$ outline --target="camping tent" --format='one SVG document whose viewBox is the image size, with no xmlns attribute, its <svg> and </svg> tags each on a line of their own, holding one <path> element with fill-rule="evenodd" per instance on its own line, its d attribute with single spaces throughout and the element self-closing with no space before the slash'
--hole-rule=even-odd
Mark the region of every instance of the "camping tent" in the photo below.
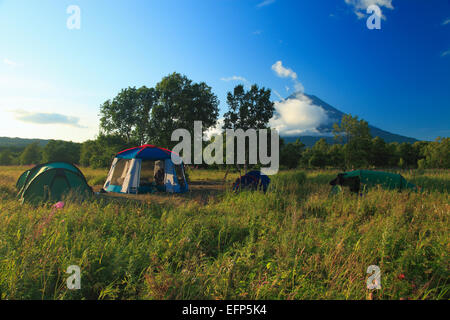
<svg viewBox="0 0 450 320">
<path fill-rule="evenodd" d="M 16 184 L 18 191 L 18 197 L 22 202 L 26 202 L 36 203 L 48 201 L 60 201 L 64 195 L 74 190 L 78 193 L 83 194 L 91 194 L 92 190 L 87 183 L 85 177 L 79 169 L 70 163 L 62 162 L 52 162 L 38 165 L 31 169 L 24 172 L 19 178 Z"/>
<path fill-rule="evenodd" d="M 338 176 L 330 182 L 330 185 L 335 186 L 348 186 L 352 192 L 359 192 L 363 188 L 368 188 L 380 185 L 383 189 L 394 190 L 403 190 L 407 189 L 417 191 L 417 187 L 413 184 L 409 183 L 402 175 L 388 172 L 365 170 L 357 170 L 353 171 L 338 174 Z"/>
<path fill-rule="evenodd" d="M 233 191 L 244 189 L 255 190 L 263 190 L 263 192 L 266 192 L 271 179 L 257 170 L 249 172 L 243 176 L 237 179 L 233 185 Z"/>
<path fill-rule="evenodd" d="M 119 152 L 114 159 L 106 181 L 103 188 L 106 192 L 127 193 L 151 193 L 157 191 L 163 191 L 173 193 L 179 193 L 188 191 L 188 185 L 185 176 L 182 160 L 178 155 L 169 150 L 151 145 L 142 145 L 142 146 L 129 149 Z M 172 155 L 180 165 L 177 165 L 172 162 Z M 143 174 L 147 171 L 146 175 Z"/>
<path fill-rule="evenodd" d="M 20 190 L 24 185 L 27 178 L 31 171 L 31 168 L 30 170 L 26 170 L 26 171 L 22 173 L 18 180 L 17 179 L 16 186 L 17 190 Z"/>
</svg>

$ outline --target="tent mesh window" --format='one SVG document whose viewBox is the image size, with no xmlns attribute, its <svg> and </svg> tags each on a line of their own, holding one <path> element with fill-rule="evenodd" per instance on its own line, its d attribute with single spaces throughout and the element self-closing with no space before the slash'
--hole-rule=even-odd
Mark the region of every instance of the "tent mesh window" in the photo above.
<svg viewBox="0 0 450 320">
<path fill-rule="evenodd" d="M 149 186 L 153 184 L 160 185 L 160 186 L 164 185 L 164 178 L 165 174 L 164 169 L 164 161 L 159 160 L 157 161 L 145 160 L 141 162 L 140 183 L 140 187 Z"/>
<path fill-rule="evenodd" d="M 114 169 L 113 175 L 111 181 L 111 185 L 121 186 L 123 183 L 125 179 L 131 160 L 123 159 L 119 159 Z"/>
<path fill-rule="evenodd" d="M 185 187 L 185 183 L 184 179 L 183 168 L 181 165 L 175 165 L 175 170 L 177 178 L 179 184 L 182 189 Z"/>
</svg>

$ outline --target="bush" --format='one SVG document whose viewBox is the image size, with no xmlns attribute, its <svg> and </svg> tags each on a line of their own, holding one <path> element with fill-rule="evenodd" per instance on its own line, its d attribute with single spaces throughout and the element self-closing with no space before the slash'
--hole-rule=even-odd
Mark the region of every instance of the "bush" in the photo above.
<svg viewBox="0 0 450 320">
<path fill-rule="evenodd" d="M 41 149 L 38 144 L 38 142 L 34 142 L 36 143 L 29 144 L 24 150 L 20 156 L 20 164 L 25 165 L 37 164 L 40 163 L 41 159 Z"/>
<path fill-rule="evenodd" d="M 62 161 L 76 164 L 80 164 L 80 154 L 81 144 L 72 142 L 50 140 L 44 148 L 43 147 L 42 154 L 43 162 Z"/>
</svg>

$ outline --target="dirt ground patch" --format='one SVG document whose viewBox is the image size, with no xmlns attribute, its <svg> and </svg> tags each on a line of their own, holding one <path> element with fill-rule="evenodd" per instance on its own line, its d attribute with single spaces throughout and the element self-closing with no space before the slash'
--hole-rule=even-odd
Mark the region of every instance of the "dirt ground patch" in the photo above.
<svg viewBox="0 0 450 320">
<path fill-rule="evenodd" d="M 131 200 L 150 202 L 161 204 L 169 203 L 178 206 L 184 205 L 188 201 L 194 201 L 202 205 L 214 200 L 220 194 L 224 193 L 232 185 L 228 182 L 218 181 L 194 181 L 189 183 L 189 191 L 185 193 L 172 194 L 163 192 L 150 194 L 131 194 L 109 193 L 100 193 L 99 196 L 116 199 Z M 92 186 L 94 192 L 98 192 L 102 189 L 101 185 Z"/>
</svg>

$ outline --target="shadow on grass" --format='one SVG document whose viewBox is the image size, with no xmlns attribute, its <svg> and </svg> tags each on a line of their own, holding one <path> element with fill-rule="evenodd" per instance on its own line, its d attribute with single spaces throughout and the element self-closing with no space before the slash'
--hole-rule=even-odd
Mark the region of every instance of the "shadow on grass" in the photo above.
<svg viewBox="0 0 450 320">
<path fill-rule="evenodd" d="M 446 192 L 448 193 L 450 190 L 450 180 L 443 178 L 420 176 L 419 177 L 411 178 L 409 181 L 417 186 L 422 188 L 422 191 L 439 192 L 443 193 Z"/>
<path fill-rule="evenodd" d="M 0 199 L 5 199 L 9 200 L 15 198 L 17 193 L 15 189 L 5 186 L 0 186 Z"/>
</svg>

